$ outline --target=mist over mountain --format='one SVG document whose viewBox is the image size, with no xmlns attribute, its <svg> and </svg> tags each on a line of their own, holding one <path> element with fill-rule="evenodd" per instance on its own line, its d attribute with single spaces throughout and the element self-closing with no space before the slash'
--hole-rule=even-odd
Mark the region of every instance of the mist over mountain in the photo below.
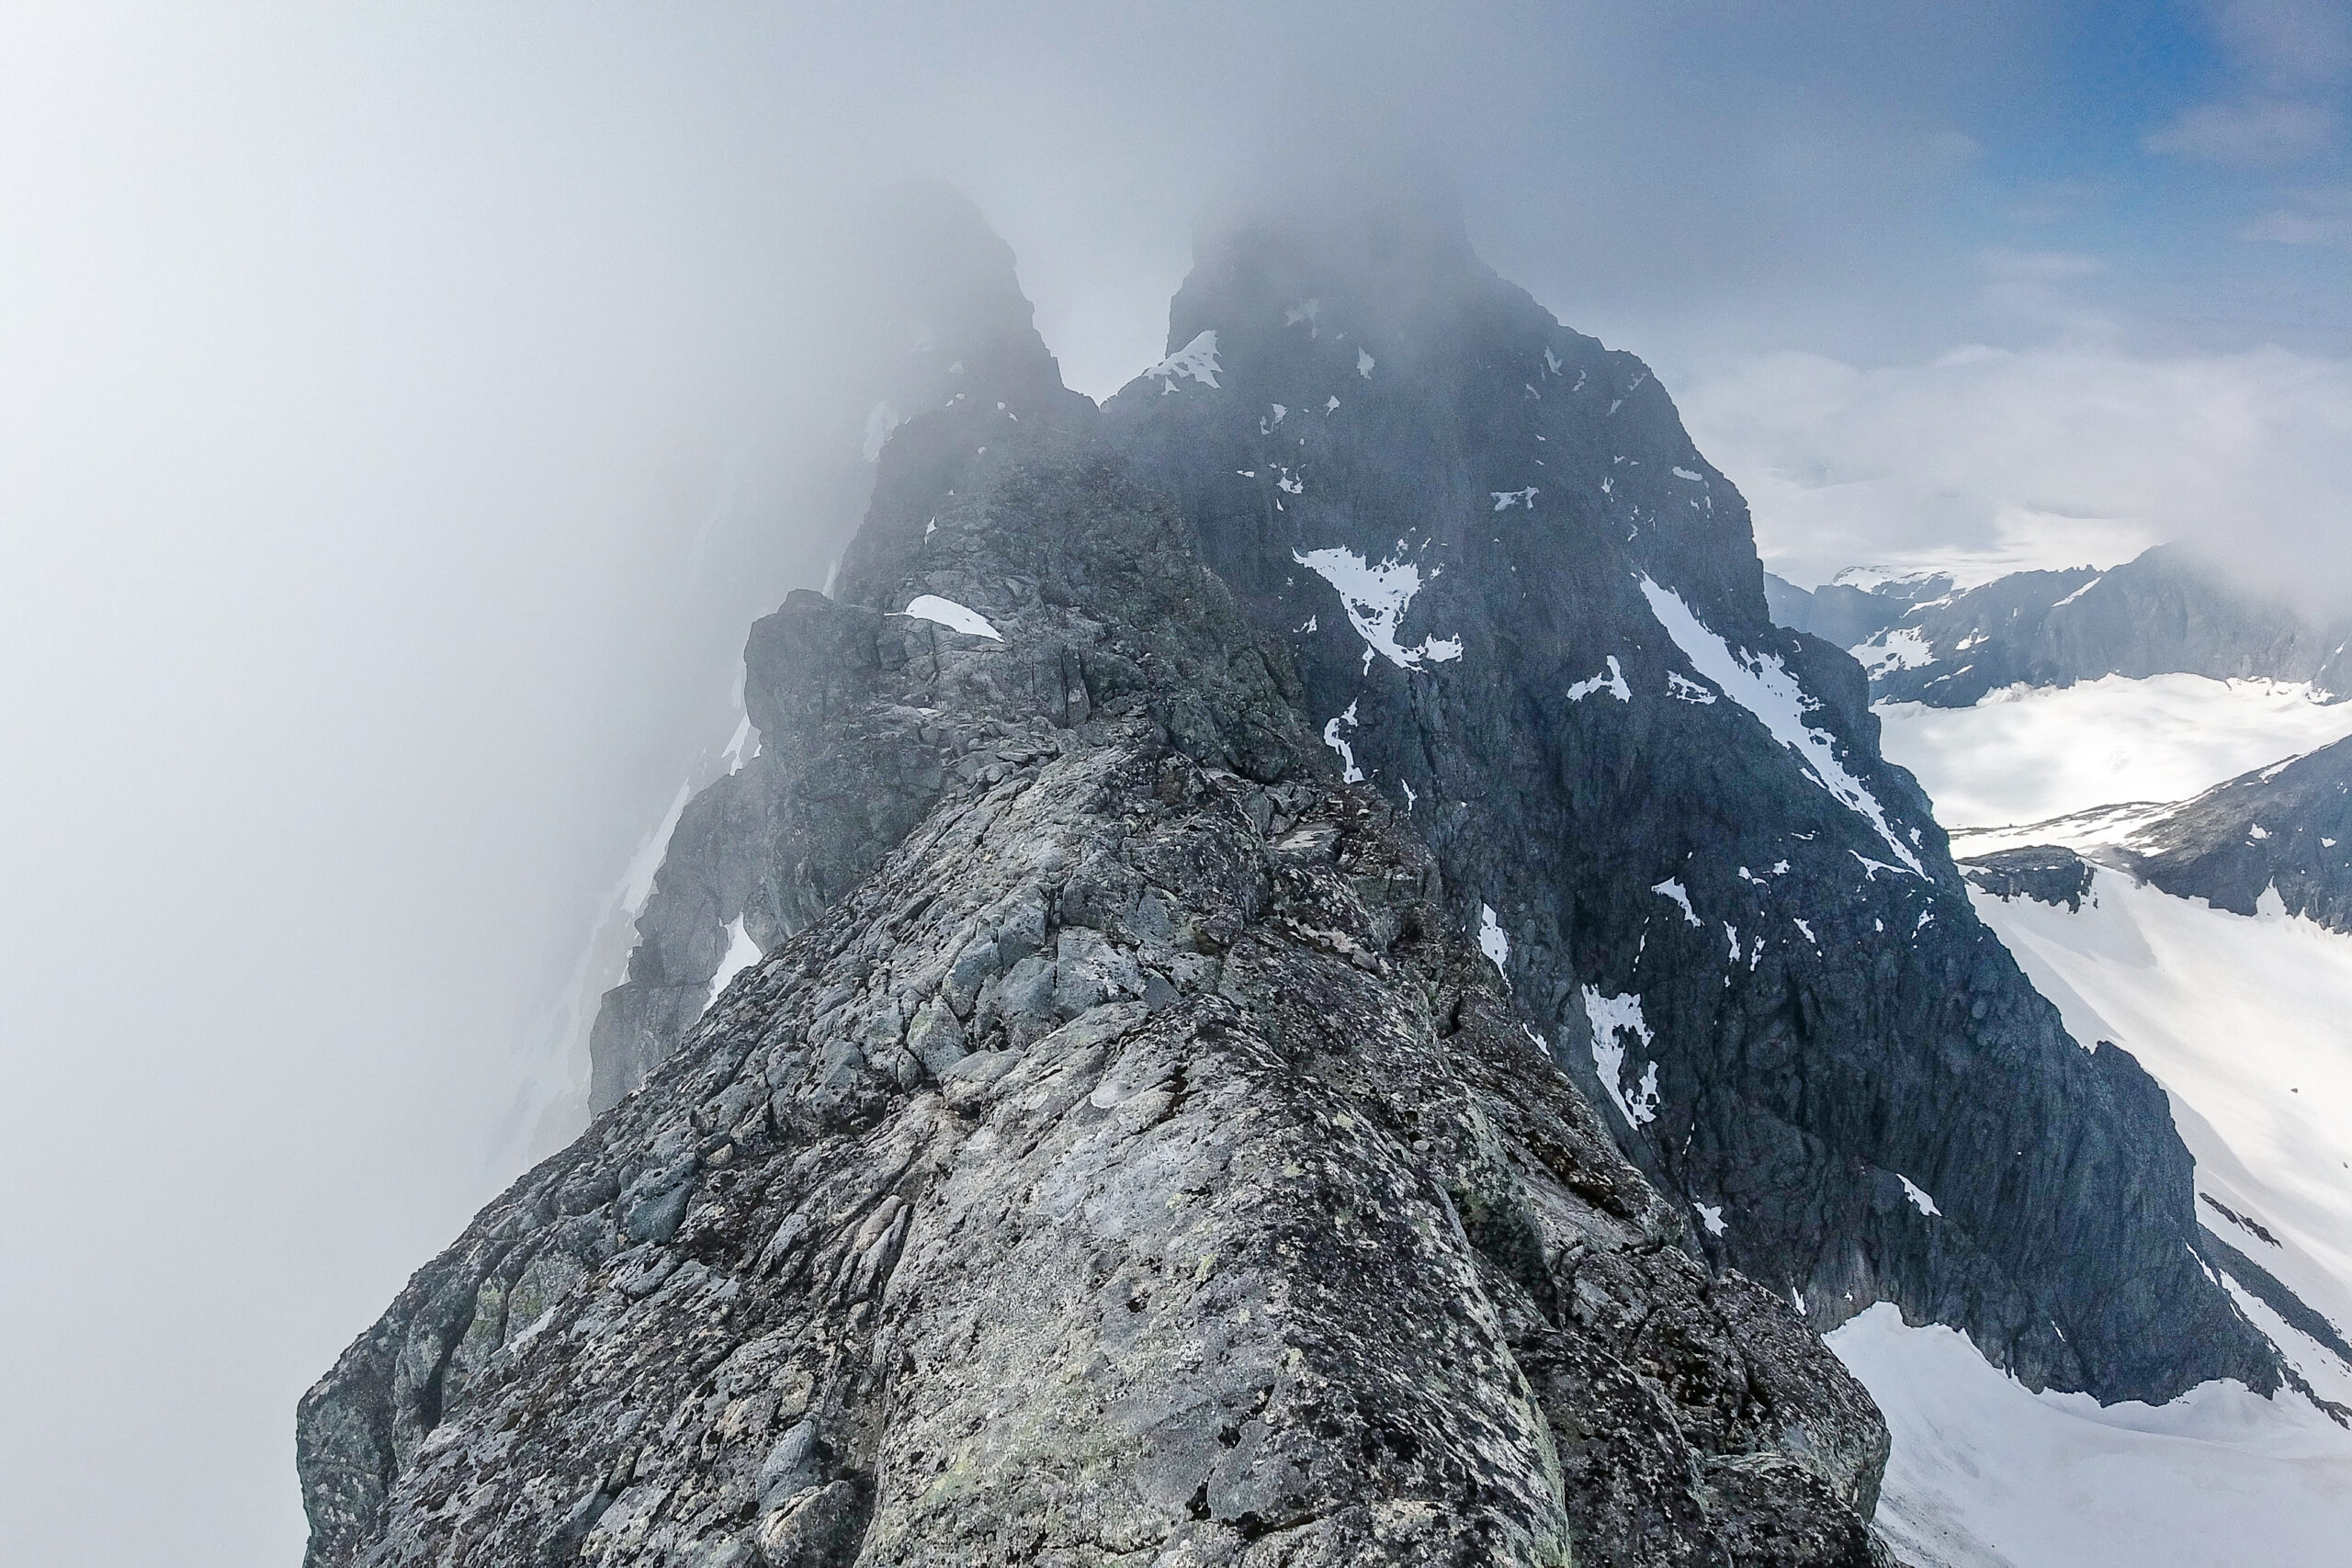
<svg viewBox="0 0 2352 1568">
<path fill-rule="evenodd" d="M 1041 404 L 1116 406 L 1065 432 L 1168 509 L 1168 581 L 1199 566 L 1235 603 L 1164 648 L 1186 678 L 1103 677 L 1220 732 L 1237 711 L 1306 725 L 1305 774 L 1111 814 L 1204 822 L 1298 923 L 1340 933 L 1448 995 L 1444 1011 L 1274 920 L 1279 969 L 1347 1016 L 1468 1041 L 1346 1081 L 1374 1102 L 1430 1091 L 1513 1180 L 1464 1175 L 1453 1144 L 1410 1152 L 1456 1217 L 1566 1495 L 1588 1380 L 1655 1348 L 1569 1319 L 1518 1238 L 1574 1234 L 1644 1274 L 1711 1370 L 1619 1432 L 1667 1446 L 1674 1474 L 1602 1501 L 1621 1529 L 1655 1507 L 1694 1552 L 1767 1529 L 1743 1470 L 1770 1471 L 1814 1525 L 1860 1516 L 1871 1426 L 1816 1356 L 1818 1338 L 1874 1391 L 1889 1435 L 1877 1524 L 1902 1555 L 2326 1562 L 2339 953 L 2319 794 L 2258 775 L 2343 739 L 2351 705 L 2298 674 L 2308 637 L 2336 624 L 2352 315 L 2342 310 L 2351 50 L 2340 7 L 23 4 L 0 16 L 0 1516 L 18 1553 L 56 1563 L 291 1562 L 308 1527 L 287 1413 L 422 1261 L 539 1160 L 676 1194 L 622 1142 L 574 1146 L 823 912 L 878 907 L 880 866 L 847 852 L 944 792 L 1049 768 L 1029 719 L 1080 705 L 1091 631 L 1059 620 L 1016 735 L 1001 692 L 900 715 L 786 699 L 834 668 L 776 619 L 794 592 L 1023 643 L 991 586 L 1031 576 L 1099 620 L 1110 573 L 1038 546 L 1085 508 L 1038 511 L 966 563 L 909 424 L 963 355 L 928 356 L 956 321 L 1027 323 L 1009 338 Z M 2069 1299 L 2055 1246 L 2102 1268 L 2180 1228 L 2163 1195 L 2067 1231 L 2037 1156 L 2021 1201 L 1979 1167 L 1993 1131 L 1946 1114 L 1919 1042 L 2041 1038 L 2014 960 L 2078 1046 L 2138 1062 L 2194 1163 L 2185 1231 L 2278 1371 L 2272 1394 L 2200 1382 L 2118 1437 L 2134 1409 L 2060 1386 L 2166 1372 L 2129 1348 L 2180 1303 Z M 1995 595 L 1956 608 L 1932 702 L 1872 694 L 1755 606 L 1857 565 L 1965 589 L 2194 547 L 2225 570 L 2125 599 L 2000 600 L 2040 630 L 2001 631 Z M 2086 1203 L 2176 1156 L 2094 1092 L 2026 1093 L 2018 1114 L 2086 1134 Z M 1934 846 L 2064 851 L 2089 879 L 2079 908 L 1952 884 Z M 1334 243 L 1367 170 L 1404 167 L 1438 239 L 1390 254 Z M 2131 833 L 2252 773 L 2184 829 L 2177 891 L 2138 877 Z M 1219 706 L 1211 622 L 1260 648 L 1282 704 Z M 995 238 L 965 250 L 893 193 L 966 191 Z M 1061 928 L 992 1018 L 1058 1019 Z M 1137 905 L 1091 914 L 1112 948 L 1195 959 Z M 1927 875 L 1758 859 L 1781 828 Z M 1928 1021 L 1860 964 L 1985 1002 L 1986 1018 Z M 1412 873 L 1383 893 L 1326 886 L 1316 844 Z M 2026 1239 L 1973 1235 L 1968 1206 L 2040 1206 Z M 1824 1423 L 1809 1457 L 1764 1429 L 1782 1406 Z M 2087 1315 L 2119 1328 L 2114 1353 L 2051 1350 Z M 978 889 L 997 874 L 936 858 L 910 876 Z M 820 1494 L 867 1462 L 823 1433 Z M 2077 1485 L 2110 1439 L 2138 1480 Z"/>
<path fill-rule="evenodd" d="M 2223 1283 L 2325 1322 L 2207 1227 L 2162 1089 L 2113 1043 L 2075 1041 L 1979 919 L 1917 786 L 1880 759 L 1862 671 L 1830 645 L 1773 626 L 1739 493 L 1694 450 L 1647 366 L 1566 329 L 1478 261 L 1442 197 L 1354 182 L 1217 211 L 1172 308 L 1167 354 L 1102 409 L 1063 389 L 997 245 L 953 197 L 908 230 L 948 280 L 872 412 L 874 498 L 825 594 L 800 592 L 752 629 L 744 697 L 760 744 L 678 813 L 628 968 L 597 1025 L 593 1127 L 484 1213 L 305 1398 L 300 1438 L 314 1563 L 507 1560 L 523 1548 L 608 1560 L 823 1563 L 1080 1550 L 1054 1520 L 1072 1508 L 1138 1547 L 1239 1562 L 1264 1539 L 1345 1562 L 1481 1558 L 1869 1563 L 1884 1439 L 1868 1398 L 1812 1338 L 1889 1301 L 1911 1322 L 1949 1322 L 2029 1386 L 2162 1401 L 2214 1382 L 2324 1396 Z M 1414 1329 L 1521 1370 L 1497 1382 L 1428 1383 Z M 1072 1388 L 1036 1375 L 1045 1344 L 1095 1346 Z M 1375 1252 L 1389 1331 L 1353 1317 Z M 1467 1465 L 1495 1478 L 1461 1502 L 1445 1478 Z"/>
</svg>

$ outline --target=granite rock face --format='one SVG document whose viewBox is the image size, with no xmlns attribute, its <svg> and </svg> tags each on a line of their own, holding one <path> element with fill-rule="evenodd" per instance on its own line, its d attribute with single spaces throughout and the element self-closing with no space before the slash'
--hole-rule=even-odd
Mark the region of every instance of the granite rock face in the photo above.
<svg viewBox="0 0 2352 1568">
<path fill-rule="evenodd" d="M 961 410 L 933 410 L 895 436 L 843 597 L 797 594 L 752 634 L 753 714 L 788 777 L 708 817 L 767 847 L 745 905 L 767 909 L 773 945 L 575 1145 L 524 1177 L 429 1265 L 301 1403 L 298 1444 L 315 1568 L 359 1564 L 1863 1564 L 1883 1561 L 1866 1531 L 1887 1441 L 1870 1400 L 1775 1293 L 1684 1251 L 1684 1213 L 1648 1185 L 1522 1023 L 1495 969 L 1458 931 L 1437 863 L 1386 799 L 1336 778 L 1292 660 L 1200 562 L 1182 514 L 1131 476 L 1073 407 L 976 441 Z M 890 612 L 926 592 L 987 618 L 996 638 Z"/>
<path fill-rule="evenodd" d="M 1340 766 L 1409 815 L 1444 870 L 1453 921 L 1496 957 L 1524 1015 L 1657 1187 L 1679 1198 L 1705 1256 L 1767 1282 L 1825 1331 L 1877 1300 L 1968 1330 L 1981 1348 L 2032 1383 L 2156 1400 L 2215 1376 L 2276 1387 L 2273 1357 L 2197 1263 L 2189 1164 L 2159 1088 L 2120 1050 L 2081 1050 L 1973 909 L 1927 802 L 1906 773 L 1882 761 L 1862 671 L 1843 651 L 1771 623 L 1744 502 L 1693 446 L 1648 367 L 1562 325 L 1480 263 L 1446 211 L 1386 197 L 1297 200 L 1209 226 L 1170 312 L 1170 357 L 1105 405 L 1112 437 L 1184 508 L 1210 565 L 1298 662 L 1312 720 Z M 1905 1179 L 1935 1196 L 1933 1216 L 1906 1201 Z"/>
</svg>

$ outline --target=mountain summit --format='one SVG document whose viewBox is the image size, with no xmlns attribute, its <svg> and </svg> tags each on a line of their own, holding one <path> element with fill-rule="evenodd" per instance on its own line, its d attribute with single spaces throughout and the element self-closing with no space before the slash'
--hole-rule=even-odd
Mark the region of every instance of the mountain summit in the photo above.
<svg viewBox="0 0 2352 1568">
<path fill-rule="evenodd" d="M 1860 669 L 1830 645 L 1773 626 L 1742 500 L 1696 451 L 1646 367 L 1569 331 L 1481 264 L 1442 206 L 1327 194 L 1219 220 L 1173 306 L 1167 355 L 1102 409 L 1062 389 L 1025 310 L 983 278 L 978 328 L 925 399 L 880 417 L 874 498 L 829 595 L 800 591 L 752 629 L 745 691 L 762 750 L 682 818 L 612 1017 L 660 1021 L 598 1031 L 599 1119 L 476 1218 L 302 1401 L 298 1439 L 315 1568 L 401 1563 L 1619 1563 L 1864 1566 L 1887 1437 L 1873 1404 L 1815 1336 L 1878 1300 L 1958 1326 L 2030 1382 L 2154 1398 L 2221 1375 L 2276 1387 L 2276 1359 L 2199 1262 L 2188 1166 L 2156 1086 L 2120 1050 L 2078 1046 L 1979 921 L 1918 790 L 1880 758 Z M 724 980 L 729 931 L 760 954 Z"/>
<path fill-rule="evenodd" d="M 1907 773 L 1882 761 L 1861 670 L 1832 646 L 1772 625 L 1744 501 L 1692 445 L 1665 391 L 1643 362 L 1568 330 L 1480 262 L 1441 209 L 1385 199 L 1270 205 L 1212 230 L 1170 311 L 1174 356 L 1215 347 L 1215 379 L 1154 367 L 1105 407 L 1114 436 L 1184 509 L 1208 563 L 1298 661 L 1312 720 L 1343 767 L 1407 812 L 1444 870 L 1455 921 L 1479 935 L 1537 1035 L 1657 1184 L 1684 1200 L 1696 1247 L 1785 1293 L 1823 1330 L 1879 1300 L 1968 1330 L 1981 1349 L 2032 1383 L 2157 1400 L 2217 1375 L 2273 1386 L 2269 1354 L 2199 1265 L 2188 1168 L 2161 1090 L 2124 1053 L 2074 1040 L 1974 914 L 1927 803 Z"/>
</svg>

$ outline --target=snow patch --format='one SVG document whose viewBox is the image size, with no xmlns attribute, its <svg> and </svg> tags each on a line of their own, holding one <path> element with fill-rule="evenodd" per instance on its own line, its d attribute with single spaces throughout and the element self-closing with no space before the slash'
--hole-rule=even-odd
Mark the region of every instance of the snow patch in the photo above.
<svg viewBox="0 0 2352 1568">
<path fill-rule="evenodd" d="M 1357 357 L 1356 367 L 1360 376 L 1369 379 L 1375 363 L 1374 357 L 1360 346 Z"/>
<path fill-rule="evenodd" d="M 1343 722 L 1351 728 L 1358 725 L 1356 702 L 1352 701 L 1342 714 L 1327 722 L 1322 731 L 1323 742 L 1340 755 L 1343 765 L 1343 783 L 1351 784 L 1361 782 L 1366 777 L 1356 763 L 1351 744 L 1340 735 L 1340 728 Z"/>
<path fill-rule="evenodd" d="M 1624 679 L 1617 658 L 1611 654 L 1606 658 L 1607 672 L 1570 685 L 1566 694 L 1570 701 L 1581 701 L 1596 693 L 1605 691 L 1622 702 L 1630 703 L 1630 687 Z"/>
<path fill-rule="evenodd" d="M 752 719 L 747 715 L 741 719 L 735 731 L 721 754 L 729 773 L 739 771 L 750 759 L 757 754 L 756 736 Z"/>
<path fill-rule="evenodd" d="M 1710 1235 L 1720 1236 L 1727 1233 L 1727 1226 L 1724 1221 L 1722 1206 L 1693 1202 L 1693 1207 L 1700 1216 L 1702 1226 Z"/>
<path fill-rule="evenodd" d="M 1494 511 L 1500 512 L 1515 506 L 1523 505 L 1532 511 L 1534 498 L 1540 491 L 1538 488 L 1531 486 L 1519 491 L 1494 492 L 1489 492 L 1494 501 Z"/>
<path fill-rule="evenodd" d="M 1001 641 L 1001 636 L 986 617 L 966 606 L 939 595 L 923 594 L 910 601 L 901 615 L 945 626 L 959 633 Z"/>
<path fill-rule="evenodd" d="M 1419 668 L 1425 663 L 1442 663 L 1463 657 L 1460 639 L 1430 637 L 1413 649 L 1401 646 L 1396 638 L 1396 629 L 1422 581 L 1417 565 L 1387 558 L 1374 567 L 1354 551 L 1340 546 L 1294 553 L 1294 560 L 1316 571 L 1339 592 L 1348 619 L 1370 649 L 1400 668 Z"/>
<path fill-rule="evenodd" d="M 1212 389 L 1218 388 L 1216 376 L 1222 371 L 1217 360 L 1218 334 L 1214 329 L 1200 333 L 1182 348 L 1144 371 L 1143 376 L 1161 378 L 1163 395 L 1175 391 L 1179 381 L 1189 378 Z"/>
<path fill-rule="evenodd" d="M 903 422 L 894 404 L 885 399 L 873 406 L 865 423 L 862 452 L 865 462 L 875 463 L 891 434 Z"/>
<path fill-rule="evenodd" d="M 1680 700 L 1702 705 L 1711 705 L 1718 700 L 1715 694 L 1677 671 L 1668 671 L 1667 679 L 1669 694 Z"/>
<path fill-rule="evenodd" d="M 757 943 L 746 934 L 743 917 L 739 916 L 727 927 L 728 947 L 711 981 L 709 993 L 703 1010 L 707 1011 L 718 999 L 729 983 L 744 970 L 758 963 L 763 954 Z"/>
<path fill-rule="evenodd" d="M 1935 656 L 1919 627 L 1898 626 L 1888 630 L 1849 650 L 1863 665 L 1867 674 L 1875 678 L 1891 671 L 1927 667 L 1935 662 Z"/>
<path fill-rule="evenodd" d="M 1632 994 L 1604 997 L 1596 987 L 1582 987 L 1583 1001 L 1592 1033 L 1592 1055 L 1601 1086 L 1630 1128 L 1655 1120 L 1658 1096 L 1657 1063 L 1647 1064 L 1635 1089 L 1629 1094 L 1622 1083 L 1629 1057 L 1624 1036 L 1633 1036 L 1645 1050 L 1654 1044 L 1653 1034 L 1644 1019 L 1640 996 Z"/>
<path fill-rule="evenodd" d="M 1702 677 L 1764 724 L 1769 733 L 1795 754 L 1808 772 L 1833 797 L 1870 823 L 1903 863 L 1917 875 L 1927 875 L 1915 853 L 1893 830 L 1879 802 L 1838 758 L 1833 736 L 1806 723 L 1806 716 L 1817 706 L 1777 657 L 1736 651 L 1702 623 L 1679 596 L 1645 576 L 1639 581 L 1654 614 Z"/>
<path fill-rule="evenodd" d="M 2078 600 L 2103 581 L 2105 573 L 2101 573 L 2086 582 L 2081 586 L 2055 603 L 2052 608 L 2063 607 Z"/>
<path fill-rule="evenodd" d="M 1676 466 L 1671 468 L 1671 472 L 1677 477 L 1694 482 L 1705 482 L 1702 474 Z"/>
<path fill-rule="evenodd" d="M 2236 1382 L 2208 1382 L 2162 1407 L 2130 1402 L 2103 1407 L 2084 1394 L 2036 1393 L 1984 1360 L 1964 1334 L 1944 1326 L 1906 1327 L 1894 1305 L 1881 1302 L 1826 1336 L 1826 1342 L 1868 1389 L 1884 1415 L 1894 1441 L 1875 1523 L 1904 1560 L 1963 1568 L 2084 1568 L 2085 1564 L 2128 1563 L 2136 1568 L 2207 1568 L 2233 1562 L 2272 1568 L 2317 1568 L 2343 1561 L 2346 1522 L 2352 1517 L 2352 1437 L 2292 1393 L 2265 1401 Z"/>
<path fill-rule="evenodd" d="M 1491 907 L 1482 903 L 1476 942 L 1481 952 L 1507 976 L 1507 964 L 1512 946 Z"/>
<path fill-rule="evenodd" d="M 1906 1176 L 1896 1173 L 1907 1199 L 1923 1215 L 1932 1217 L 1939 1216 L 1940 1212 L 1931 1196 Z"/>
<path fill-rule="evenodd" d="M 1696 915 L 1686 889 L 1677 878 L 1669 878 L 1652 886 L 1651 891 L 1670 899 L 1679 905 L 1687 922 L 1695 927 L 1704 923 Z"/>
<path fill-rule="evenodd" d="M 682 782 L 660 825 L 641 840 L 626 871 L 616 896 L 620 907 L 633 917 L 641 912 L 662 864 L 670 840 L 694 791 L 690 782 Z"/>
</svg>

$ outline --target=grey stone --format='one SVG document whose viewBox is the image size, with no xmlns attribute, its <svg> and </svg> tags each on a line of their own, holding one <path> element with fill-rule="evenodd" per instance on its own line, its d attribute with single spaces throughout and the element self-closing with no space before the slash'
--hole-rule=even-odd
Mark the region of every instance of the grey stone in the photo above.
<svg viewBox="0 0 2352 1568">
<path fill-rule="evenodd" d="M 772 1509 L 822 1483 L 827 1454 L 819 1422 L 813 1417 L 805 1417 L 790 1427 L 770 1450 L 758 1472 L 757 1491 L 763 1509 Z"/>
<path fill-rule="evenodd" d="M 933 1077 L 941 1077 L 966 1054 L 965 1036 L 962 1025 L 945 1000 L 936 998 L 920 1009 L 908 1031 L 907 1048 Z"/>
</svg>

